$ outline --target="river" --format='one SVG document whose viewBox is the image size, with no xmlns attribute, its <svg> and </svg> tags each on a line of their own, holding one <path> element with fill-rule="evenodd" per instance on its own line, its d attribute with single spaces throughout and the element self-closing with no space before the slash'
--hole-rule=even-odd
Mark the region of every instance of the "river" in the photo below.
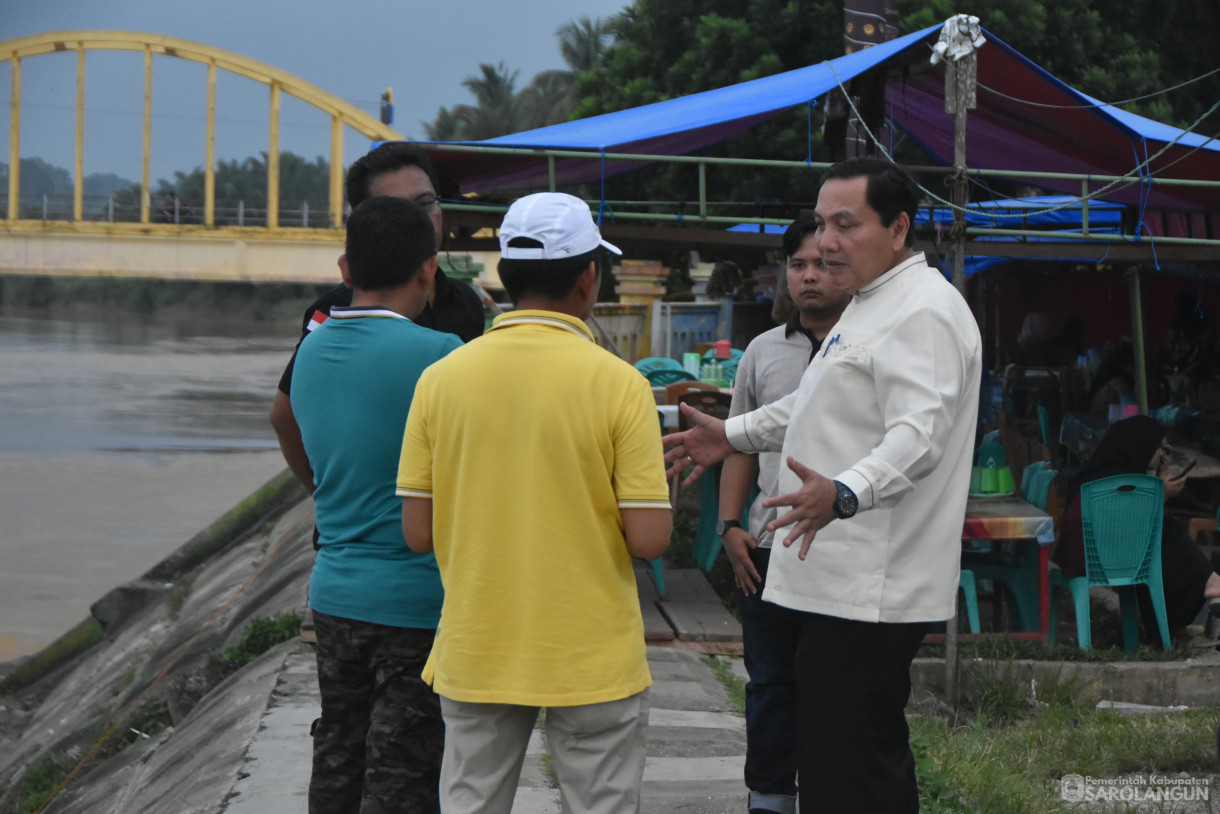
<svg viewBox="0 0 1220 814">
<path fill-rule="evenodd" d="M 291 352 L 300 323 L 293 319 L 258 320 L 222 314 L 143 314 L 106 308 L 54 312 L 8 306 L 0 308 L 0 662 L 38 650 L 86 617 L 90 605 L 110 589 L 143 573 L 285 467 L 267 418 L 278 377 Z"/>
</svg>

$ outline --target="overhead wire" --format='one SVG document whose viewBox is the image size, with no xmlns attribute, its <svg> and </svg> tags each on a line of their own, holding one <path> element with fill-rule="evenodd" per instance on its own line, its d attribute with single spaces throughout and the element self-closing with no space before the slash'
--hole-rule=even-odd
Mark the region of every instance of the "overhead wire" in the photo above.
<svg viewBox="0 0 1220 814">
<path fill-rule="evenodd" d="M 1150 183 L 1156 174 L 1149 169 L 1146 181 L 1143 172 L 1153 162 L 1188 135 L 1195 135 L 1192 130 L 1220 106 L 1220 99 L 1188 128 L 1181 131 L 1179 135 L 1167 143 L 1156 153 L 1136 165 L 1133 169 L 1086 195 L 1076 196 L 1062 204 L 1040 210 L 1024 211 L 1015 214 L 987 213 L 993 217 L 1017 219 L 1059 211 L 1072 207 L 1087 200 L 1094 200 L 1110 189 L 1120 185 L 1128 185 L 1132 183 Z M 829 61 L 824 61 L 834 75 L 839 88 L 846 99 L 860 126 L 883 155 L 892 162 L 897 163 L 865 122 L 833 64 Z M 956 212 L 966 213 L 974 211 L 950 202 L 916 181 L 919 189 L 935 201 Z M 1189 150 L 1188 155 L 1195 152 L 1213 139 L 1209 139 Z"/>
<path fill-rule="evenodd" d="M 1120 101 L 1081 105 L 1063 105 L 1035 102 L 1031 100 L 1023 99 L 1006 94 L 980 82 L 977 86 L 991 93 L 1011 101 L 1035 107 L 1054 109 L 1091 109 L 1109 106 L 1119 106 L 1159 96 L 1176 90 L 1207 78 L 1220 72 L 1220 67 L 1208 72 L 1170 87 L 1151 92 L 1143 95 Z"/>
</svg>

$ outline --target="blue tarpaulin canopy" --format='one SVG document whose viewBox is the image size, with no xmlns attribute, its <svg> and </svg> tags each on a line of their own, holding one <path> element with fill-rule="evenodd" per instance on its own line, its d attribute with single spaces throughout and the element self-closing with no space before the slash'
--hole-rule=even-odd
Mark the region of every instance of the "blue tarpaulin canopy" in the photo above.
<svg viewBox="0 0 1220 814">
<path fill-rule="evenodd" d="M 967 163 L 972 168 L 1050 171 L 1118 176 L 1136 171 L 1149 182 L 1105 191 L 1104 198 L 1124 203 L 1193 210 L 1218 208 L 1214 190 L 1159 186 L 1149 177 L 1172 166 L 1171 176 L 1220 180 L 1220 144 L 1102 103 L 1068 86 L 988 32 L 988 42 L 978 51 L 978 108 L 969 113 Z M 477 142 L 482 146 L 682 156 L 717 143 L 760 122 L 814 102 L 867 70 L 888 69 L 886 108 L 890 120 L 944 165 L 952 162 L 954 117 L 943 110 L 944 67 L 928 64 L 931 45 L 942 26 L 938 24 L 891 41 L 815 65 L 717 89 L 639 107 Z M 446 143 L 434 143 L 429 150 L 444 178 L 459 184 L 462 192 L 522 192 L 547 188 L 549 175 L 544 157 L 535 154 L 495 155 L 445 151 Z M 597 180 L 640 166 L 642 162 L 602 161 L 596 158 L 560 158 L 555 165 L 556 184 L 562 187 Z M 1079 182 L 1043 180 L 1040 185 L 1078 196 Z M 747 156 L 802 160 L 806 156 Z M 1163 149 L 1162 155 L 1140 166 Z"/>
</svg>

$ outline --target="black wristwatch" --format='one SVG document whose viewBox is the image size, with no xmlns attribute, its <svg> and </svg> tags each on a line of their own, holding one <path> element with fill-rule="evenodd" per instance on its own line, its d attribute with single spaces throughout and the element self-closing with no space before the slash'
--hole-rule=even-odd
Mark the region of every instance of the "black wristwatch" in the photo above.
<svg viewBox="0 0 1220 814">
<path fill-rule="evenodd" d="M 723 537 L 729 529 L 736 528 L 741 528 L 742 524 L 737 519 L 719 519 L 716 524 L 715 528 L 715 532 L 718 537 Z"/>
<path fill-rule="evenodd" d="M 853 517 L 858 509 L 858 499 L 854 492 L 844 484 L 836 480 L 833 482 L 837 490 L 837 495 L 834 507 L 835 514 L 840 519 L 845 519 Z"/>
</svg>

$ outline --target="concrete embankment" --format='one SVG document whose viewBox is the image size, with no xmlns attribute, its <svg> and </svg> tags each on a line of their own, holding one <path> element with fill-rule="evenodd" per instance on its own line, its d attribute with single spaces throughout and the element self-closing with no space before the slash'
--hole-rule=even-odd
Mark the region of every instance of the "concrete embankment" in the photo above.
<svg viewBox="0 0 1220 814">
<path fill-rule="evenodd" d="M 96 752 L 47 810 L 51 812 L 155 812 L 218 811 L 236 779 L 253 733 L 243 731 L 243 722 L 257 726 L 270 697 L 261 687 L 274 686 L 283 663 L 259 659 L 215 687 L 210 686 L 210 663 L 239 636 L 251 619 L 302 610 L 311 560 L 312 504 L 286 472 L 265 485 L 140 578 L 107 594 L 93 606 L 91 616 L 43 651 L 22 662 L 0 668 L 0 784 L 0 811 L 14 803 L 27 776 L 47 787 L 47 778 L 58 779 L 89 753 Z M 218 806 L 202 800 L 222 788 Z M 198 796 L 201 807 L 185 802 Z"/>
</svg>

